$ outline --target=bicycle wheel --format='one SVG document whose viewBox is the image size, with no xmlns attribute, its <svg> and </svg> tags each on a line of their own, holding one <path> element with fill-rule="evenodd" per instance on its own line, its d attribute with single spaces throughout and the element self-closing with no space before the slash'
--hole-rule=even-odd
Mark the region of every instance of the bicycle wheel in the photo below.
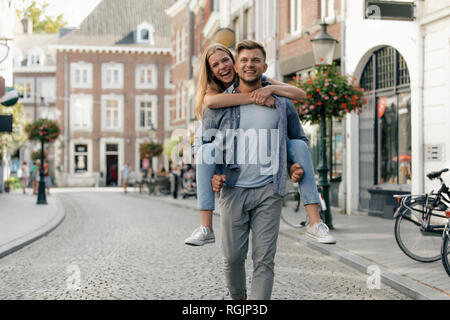
<svg viewBox="0 0 450 320">
<path fill-rule="evenodd" d="M 290 192 L 285 195 L 283 202 L 283 206 L 281 214 L 281 219 L 288 225 L 296 228 L 300 228 L 306 226 L 308 222 L 308 217 L 305 210 L 301 204 L 300 196 L 298 192 Z"/>
<path fill-rule="evenodd" d="M 395 224 L 395 236 L 397 243 L 402 251 L 409 257 L 420 262 L 433 262 L 439 260 L 441 257 L 441 238 L 442 232 L 437 231 L 427 232 L 422 230 L 422 218 L 424 207 L 422 202 L 418 201 L 410 204 L 410 208 L 415 209 L 412 210 L 405 207 L 401 213 L 397 216 Z"/>
<path fill-rule="evenodd" d="M 450 276 L 450 250 L 449 245 L 450 247 L 449 233 L 447 229 L 444 233 L 442 244 L 442 253 L 441 251 L 442 258 L 442 262 L 444 266 L 444 268 L 449 276 Z"/>
</svg>

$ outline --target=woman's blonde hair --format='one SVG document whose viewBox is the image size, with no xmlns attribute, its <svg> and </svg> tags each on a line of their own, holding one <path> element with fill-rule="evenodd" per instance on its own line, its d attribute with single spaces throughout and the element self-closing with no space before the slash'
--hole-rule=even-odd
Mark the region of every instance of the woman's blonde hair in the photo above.
<svg viewBox="0 0 450 320">
<path fill-rule="evenodd" d="M 229 55 L 232 60 L 233 64 L 236 63 L 234 57 L 231 51 L 226 47 L 217 43 L 213 44 L 206 48 L 202 55 L 197 88 L 195 111 L 198 120 L 202 120 L 203 110 L 203 101 L 207 91 L 209 89 L 213 90 L 221 94 L 227 88 L 213 76 L 209 63 L 209 58 L 218 50 L 223 51 Z"/>
</svg>

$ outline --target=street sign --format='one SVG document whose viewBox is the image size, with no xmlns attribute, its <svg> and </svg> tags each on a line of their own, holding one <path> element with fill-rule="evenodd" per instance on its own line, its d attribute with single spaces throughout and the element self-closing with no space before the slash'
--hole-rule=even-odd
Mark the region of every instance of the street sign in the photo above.
<svg viewBox="0 0 450 320">
<path fill-rule="evenodd" d="M 415 5 L 414 2 L 383 1 L 372 1 L 366 0 L 365 7 L 365 19 L 378 20 L 398 20 L 411 21 L 415 20 L 414 9 Z"/>
<path fill-rule="evenodd" d="M 12 132 L 12 126 L 13 120 L 12 115 L 0 115 L 0 132 Z"/>
</svg>

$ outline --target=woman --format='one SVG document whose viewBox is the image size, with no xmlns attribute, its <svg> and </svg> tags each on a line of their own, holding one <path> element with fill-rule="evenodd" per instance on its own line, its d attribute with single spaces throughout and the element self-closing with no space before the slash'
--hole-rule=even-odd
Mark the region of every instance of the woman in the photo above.
<svg viewBox="0 0 450 320">
<path fill-rule="evenodd" d="M 203 107 L 219 108 L 250 104 L 273 106 L 274 102 L 273 94 L 296 100 L 302 100 L 305 96 L 304 92 L 296 87 L 263 77 L 263 81 L 268 81 L 272 84 L 249 93 L 224 94 L 225 89 L 238 80 L 234 67 L 235 60 L 229 49 L 219 44 L 215 44 L 208 47 L 202 55 L 198 88 L 195 111 L 198 119 L 202 120 Z M 314 171 L 308 145 L 300 140 L 290 140 L 287 147 L 288 157 L 292 163 L 299 163 L 304 170 L 304 176 L 299 183 L 299 187 L 309 219 L 310 223 L 307 227 L 307 235 L 322 243 L 336 243 L 335 239 L 329 234 L 328 228 L 320 219 L 318 207 L 320 200 L 315 182 Z M 216 242 L 212 226 L 212 215 L 214 208 L 214 194 L 210 182 L 215 170 L 215 163 L 207 164 L 203 161 L 197 161 L 197 184 L 198 208 L 201 213 L 201 226 L 195 230 L 190 237 L 185 240 L 185 244 L 198 246 L 208 243 Z M 202 145 L 196 153 L 196 158 L 211 156 L 215 151 L 215 146 L 211 143 Z"/>
</svg>

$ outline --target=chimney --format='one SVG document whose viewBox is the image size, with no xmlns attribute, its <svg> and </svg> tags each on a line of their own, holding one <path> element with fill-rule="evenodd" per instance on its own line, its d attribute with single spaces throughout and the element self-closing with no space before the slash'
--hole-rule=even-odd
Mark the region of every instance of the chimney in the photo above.
<svg viewBox="0 0 450 320">
<path fill-rule="evenodd" d="M 24 34 L 31 34 L 33 33 L 33 29 L 32 20 L 31 18 L 26 18 L 21 20 L 23 26 Z"/>
</svg>

